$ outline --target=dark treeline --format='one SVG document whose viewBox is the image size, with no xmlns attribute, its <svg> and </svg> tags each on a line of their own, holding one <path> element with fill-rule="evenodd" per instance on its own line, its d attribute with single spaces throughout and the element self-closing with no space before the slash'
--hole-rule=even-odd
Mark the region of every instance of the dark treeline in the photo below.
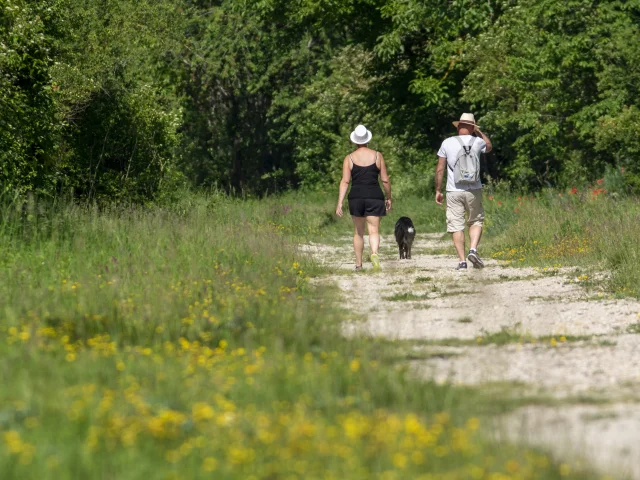
<svg viewBox="0 0 640 480">
<path fill-rule="evenodd" d="M 265 193 L 294 187 L 321 188 L 336 181 L 348 143 L 348 132 L 358 123 L 365 123 L 374 133 L 373 147 L 386 153 L 396 189 L 421 193 L 431 190 L 436 148 L 444 137 L 453 133 L 451 123 L 464 111 L 474 111 L 497 148 L 488 158 L 485 173 L 518 189 L 531 190 L 547 186 L 564 187 L 593 181 L 604 175 L 622 180 L 626 191 L 640 191 L 640 108 L 640 0 L 295 0 L 0 0 L 0 183 L 4 189 L 48 195 L 73 190 L 79 197 L 148 200 L 190 186 L 215 186 L 234 192 Z"/>
</svg>

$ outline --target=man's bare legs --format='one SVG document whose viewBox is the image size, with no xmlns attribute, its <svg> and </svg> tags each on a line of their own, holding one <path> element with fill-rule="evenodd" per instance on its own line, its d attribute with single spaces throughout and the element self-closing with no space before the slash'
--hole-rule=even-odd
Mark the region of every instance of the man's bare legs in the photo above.
<svg viewBox="0 0 640 480">
<path fill-rule="evenodd" d="M 478 225 L 474 225 L 476 226 L 471 226 L 469 231 L 470 237 L 470 244 L 471 242 L 469 253 L 467 259 L 473 264 L 474 268 L 484 268 L 484 263 L 479 256 L 477 252 L 477 248 L 482 234 L 482 227 Z"/>
<path fill-rule="evenodd" d="M 475 249 L 477 250 L 478 245 L 482 235 L 482 226 L 474 225 L 476 226 L 471 226 L 469 230 L 470 240 L 470 247 L 471 249 Z M 464 249 L 464 239 L 463 241 L 463 251 Z"/>
<path fill-rule="evenodd" d="M 465 240 L 464 231 L 460 231 L 452 233 L 453 241 L 454 245 L 460 261 L 461 262 L 465 261 Z M 471 226 L 469 230 L 470 242 L 470 248 L 477 250 L 478 245 L 482 235 L 482 226 L 476 226 Z"/>
<path fill-rule="evenodd" d="M 356 259 L 356 266 L 361 268 L 362 264 L 362 259 L 364 248 L 364 238 L 365 218 L 352 216 L 352 218 L 354 225 L 354 235 L 353 242 Z"/>
<path fill-rule="evenodd" d="M 464 230 L 453 232 L 452 236 L 454 245 L 459 258 L 460 263 L 465 261 L 465 241 Z"/>
<path fill-rule="evenodd" d="M 369 236 L 369 241 L 372 254 L 377 254 L 379 248 L 380 242 L 379 229 L 380 221 L 380 217 L 372 216 L 366 216 L 367 227 Z"/>
</svg>

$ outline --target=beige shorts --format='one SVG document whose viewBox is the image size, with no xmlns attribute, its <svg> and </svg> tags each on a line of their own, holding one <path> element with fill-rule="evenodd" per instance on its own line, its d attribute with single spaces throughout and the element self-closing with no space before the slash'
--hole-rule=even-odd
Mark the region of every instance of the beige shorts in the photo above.
<svg viewBox="0 0 640 480">
<path fill-rule="evenodd" d="M 482 226 L 484 218 L 484 210 L 482 204 L 482 189 L 478 189 L 467 191 L 455 191 L 446 193 L 446 210 L 447 232 L 452 233 L 465 230 L 465 214 L 469 217 L 466 222 L 469 226 Z"/>
</svg>

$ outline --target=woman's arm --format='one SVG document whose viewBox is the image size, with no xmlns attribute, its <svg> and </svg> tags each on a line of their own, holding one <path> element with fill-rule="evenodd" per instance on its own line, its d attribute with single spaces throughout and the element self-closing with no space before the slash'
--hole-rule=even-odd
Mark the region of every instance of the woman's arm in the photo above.
<svg viewBox="0 0 640 480">
<path fill-rule="evenodd" d="M 386 197 L 386 201 L 385 202 L 387 211 L 390 211 L 392 207 L 391 190 L 390 180 L 387 171 L 385 162 L 382 154 L 380 152 L 378 156 L 380 163 L 380 177 L 382 182 Z"/>
<path fill-rule="evenodd" d="M 338 202 L 336 210 L 336 214 L 341 217 L 343 216 L 342 207 L 343 202 L 347 192 L 351 178 L 351 170 L 349 162 L 349 158 L 350 157 L 346 156 L 343 162 L 343 169 L 342 178 L 339 185 L 339 195 Z"/>
</svg>

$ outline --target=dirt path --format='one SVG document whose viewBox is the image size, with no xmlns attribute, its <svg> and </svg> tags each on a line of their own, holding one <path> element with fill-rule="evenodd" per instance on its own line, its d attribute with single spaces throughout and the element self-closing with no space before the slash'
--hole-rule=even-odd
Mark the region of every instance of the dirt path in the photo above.
<svg viewBox="0 0 640 480">
<path fill-rule="evenodd" d="M 339 238 L 338 246 L 306 245 L 301 248 L 339 273 L 319 280 L 338 285 L 349 308 L 363 316 L 364 320 L 345 324 L 345 335 L 362 334 L 415 341 L 416 357 L 425 359 L 411 361 L 416 375 L 456 384 L 506 385 L 517 395 L 538 400 L 497 420 L 499 435 L 540 446 L 575 463 L 585 458 L 604 474 L 640 480 L 640 302 L 603 299 L 584 289 L 572 269 L 552 269 L 510 268 L 488 259 L 484 270 L 454 271 L 455 257 L 428 253 L 449 246 L 448 240 L 442 241 L 442 234 L 427 234 L 416 237 L 413 259 L 400 261 L 390 237 L 383 239 L 381 254 L 384 269 L 381 274 L 353 273 L 351 237 Z"/>
</svg>

